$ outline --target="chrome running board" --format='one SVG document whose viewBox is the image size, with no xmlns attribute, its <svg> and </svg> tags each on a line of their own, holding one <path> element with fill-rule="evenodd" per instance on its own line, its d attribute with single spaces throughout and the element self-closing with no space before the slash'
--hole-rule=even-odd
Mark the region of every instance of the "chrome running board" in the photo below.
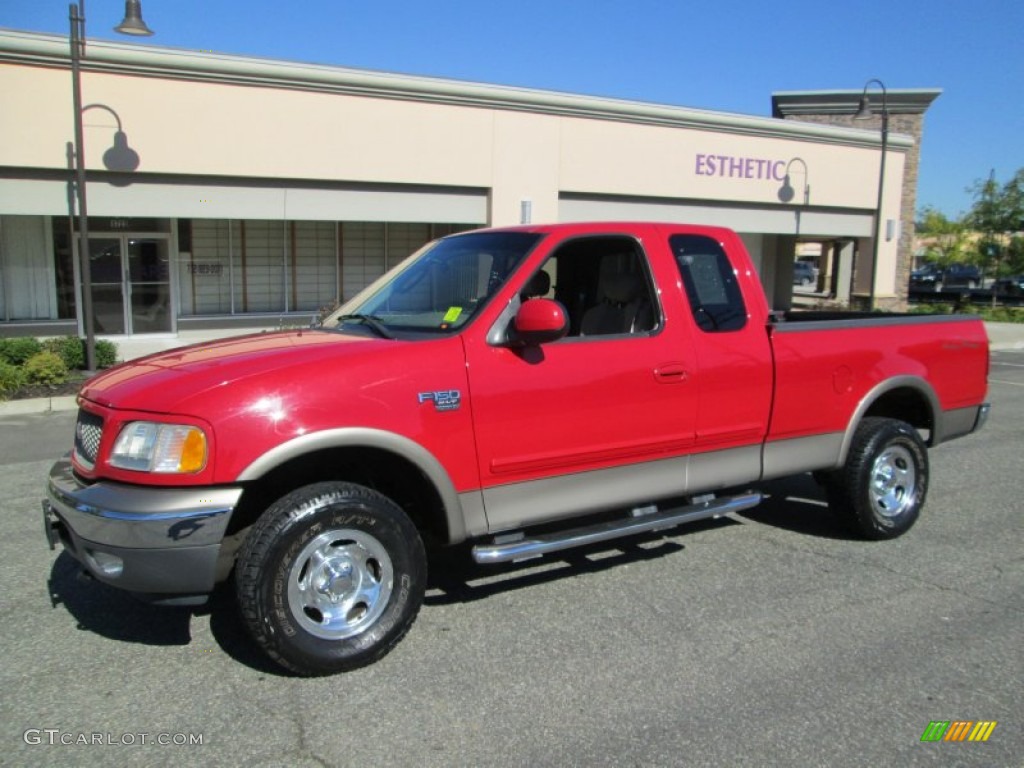
<svg viewBox="0 0 1024 768">
<path fill-rule="evenodd" d="M 660 511 L 635 510 L 632 517 L 564 531 L 536 535 L 527 538 L 521 533 L 497 537 L 493 543 L 474 546 L 472 550 L 473 559 L 480 564 L 491 564 L 528 559 L 563 550 L 653 531 L 668 529 L 683 524 L 745 510 L 756 506 L 763 500 L 760 493 L 753 492 L 743 495 L 703 501 L 686 506 Z"/>
</svg>

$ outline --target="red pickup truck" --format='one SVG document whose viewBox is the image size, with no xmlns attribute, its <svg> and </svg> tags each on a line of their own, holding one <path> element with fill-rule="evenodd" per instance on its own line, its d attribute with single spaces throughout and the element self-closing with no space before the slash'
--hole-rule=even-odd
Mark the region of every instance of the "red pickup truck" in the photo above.
<svg viewBox="0 0 1024 768">
<path fill-rule="evenodd" d="M 199 601 L 232 573 L 242 613 L 255 639 L 274 660 L 298 674 L 326 674 L 379 659 L 405 635 L 420 608 L 426 584 L 426 546 L 469 542 L 479 564 L 521 559 L 751 508 L 761 499 L 757 491 L 724 491 L 795 473 L 815 472 L 834 511 L 856 531 L 875 540 L 898 536 L 914 525 L 924 503 L 929 480 L 927 448 L 976 430 L 987 416 L 988 343 L 978 318 L 771 311 L 740 237 L 723 228 L 647 223 L 596 223 L 482 230 L 445 237 L 424 247 L 314 328 L 247 336 L 163 353 L 122 365 L 89 381 L 81 391 L 73 452 L 52 468 L 43 513 L 51 549 L 58 541 L 98 580 L 166 603 Z"/>
</svg>

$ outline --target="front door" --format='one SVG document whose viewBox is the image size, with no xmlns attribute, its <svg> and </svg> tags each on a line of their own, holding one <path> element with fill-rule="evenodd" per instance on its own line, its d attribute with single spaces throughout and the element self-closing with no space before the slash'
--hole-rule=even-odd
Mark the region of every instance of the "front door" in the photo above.
<svg viewBox="0 0 1024 768">
<path fill-rule="evenodd" d="M 595 509 L 608 508 L 643 494 L 640 485 L 654 498 L 685 489 L 687 454 L 692 446 L 697 398 L 686 372 L 693 363 L 690 340 L 683 324 L 665 325 L 646 254 L 639 240 L 614 234 L 569 240 L 551 252 L 538 273 L 520 278 L 522 300 L 539 297 L 556 298 L 568 310 L 570 334 L 560 341 L 525 350 L 467 342 L 467 360 L 484 502 L 491 530 L 510 529 Z"/>
<path fill-rule="evenodd" d="M 95 334 L 106 335 L 164 333 L 172 331 L 170 301 L 169 241 L 165 237 L 119 235 L 90 237 L 90 264 Z"/>
</svg>

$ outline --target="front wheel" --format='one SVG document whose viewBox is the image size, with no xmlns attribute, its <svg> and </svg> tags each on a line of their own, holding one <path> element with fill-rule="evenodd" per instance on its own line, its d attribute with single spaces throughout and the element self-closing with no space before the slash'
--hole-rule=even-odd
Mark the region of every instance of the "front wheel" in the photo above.
<svg viewBox="0 0 1024 768">
<path fill-rule="evenodd" d="M 917 520 L 926 497 L 929 471 L 926 447 L 915 429 L 907 423 L 892 419 L 870 417 L 863 420 L 856 430 L 846 464 L 834 473 L 826 487 L 830 506 L 857 533 L 867 538 L 876 540 L 896 538 L 911 528 Z"/>
<path fill-rule="evenodd" d="M 239 554 L 235 578 L 240 609 L 252 635 L 268 655 L 284 667 L 301 675 L 322 675 L 353 669 L 380 659 L 408 632 L 422 604 L 426 578 L 426 560 L 423 545 L 415 526 L 398 506 L 377 492 L 351 483 L 331 482 L 304 486 L 272 504 L 255 524 Z"/>
</svg>

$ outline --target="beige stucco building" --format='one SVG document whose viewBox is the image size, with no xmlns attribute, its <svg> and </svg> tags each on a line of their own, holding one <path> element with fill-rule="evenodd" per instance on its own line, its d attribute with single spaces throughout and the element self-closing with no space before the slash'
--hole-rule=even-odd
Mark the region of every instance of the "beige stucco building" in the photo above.
<svg viewBox="0 0 1024 768">
<path fill-rule="evenodd" d="M 421 244 L 440 234 L 476 226 L 575 220 L 653 219 L 726 225 L 742 233 L 775 307 L 790 306 L 796 242 L 811 239 L 825 244 L 819 293 L 841 301 L 867 294 L 879 176 L 879 131 L 575 95 L 130 44 L 89 41 L 82 78 L 93 301 L 98 335 L 127 339 L 148 334 L 177 344 L 196 329 L 241 329 L 307 321 L 319 308 L 354 294 Z M 71 218 L 70 150 L 74 126 L 67 38 L 0 29 L 0 296 L 0 335 L 80 333 L 80 278 Z M 911 136 L 889 135 L 875 293 L 878 304 L 898 302 L 906 287 L 899 275 L 901 222 Z M 126 140 L 139 164 L 129 172 L 125 149 L 110 151 L 115 138 Z M 860 93 L 845 92 L 851 114 Z"/>
</svg>

